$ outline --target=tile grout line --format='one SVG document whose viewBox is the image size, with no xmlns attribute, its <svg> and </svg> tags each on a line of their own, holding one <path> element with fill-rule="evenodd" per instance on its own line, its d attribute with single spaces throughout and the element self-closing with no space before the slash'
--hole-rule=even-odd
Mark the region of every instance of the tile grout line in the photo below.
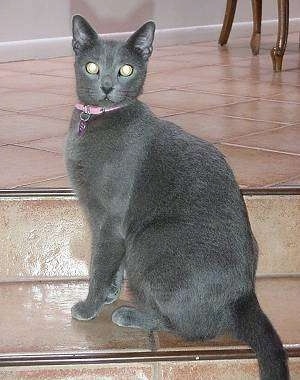
<svg viewBox="0 0 300 380">
<path fill-rule="evenodd" d="M 288 152 L 280 151 L 264 148 L 255 147 L 242 145 L 240 144 L 233 144 L 231 143 L 221 142 L 218 144 L 223 145 L 237 147 L 249 149 L 263 151 L 280 154 L 284 154 L 284 155 L 300 157 L 300 153 L 292 153 Z"/>
<path fill-rule="evenodd" d="M 52 178 L 48 178 L 44 180 L 42 180 L 26 183 L 12 187 L 9 188 L 11 189 L 26 188 L 26 186 L 31 185 L 39 184 L 40 183 L 42 184 L 50 181 L 64 178 L 68 178 L 68 176 L 66 175 L 61 175 Z"/>
<path fill-rule="evenodd" d="M 266 185 L 262 186 L 262 188 L 266 188 L 271 187 L 282 184 L 286 182 L 288 182 L 292 180 L 297 179 L 299 178 L 299 186 L 300 188 L 300 171 L 299 174 L 295 176 L 290 177 L 284 180 L 277 182 L 279 181 Z"/>
<path fill-rule="evenodd" d="M 286 125 L 282 125 L 280 126 L 276 126 L 276 127 L 261 131 L 251 132 L 243 135 L 239 135 L 225 140 L 220 140 L 218 141 L 230 142 L 228 143 L 234 142 L 235 139 L 243 138 L 244 137 L 248 137 L 252 136 L 265 134 L 271 132 L 291 127 L 292 126 Z"/>
<path fill-rule="evenodd" d="M 7 144 L 7 146 L 20 147 L 20 148 L 29 149 L 37 151 L 47 152 L 48 153 L 52 153 L 58 156 L 62 157 L 63 155 L 63 154 L 58 152 L 45 149 L 39 148 L 30 147 L 25 145 L 13 144 Z"/>
</svg>

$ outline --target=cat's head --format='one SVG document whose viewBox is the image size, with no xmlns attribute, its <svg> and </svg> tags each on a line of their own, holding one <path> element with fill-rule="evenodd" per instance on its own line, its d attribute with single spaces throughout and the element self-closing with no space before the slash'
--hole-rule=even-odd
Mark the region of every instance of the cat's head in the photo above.
<svg viewBox="0 0 300 380">
<path fill-rule="evenodd" d="M 150 21 L 141 26 L 126 42 L 107 40 L 102 40 L 84 18 L 77 14 L 73 18 L 73 40 L 72 44 L 75 55 L 75 67 L 77 94 L 80 101 L 86 104 L 94 105 L 107 106 L 117 103 L 126 102 L 136 98 L 142 90 L 147 70 L 147 63 L 152 51 L 152 45 L 154 36 L 155 26 L 154 22 Z"/>
</svg>

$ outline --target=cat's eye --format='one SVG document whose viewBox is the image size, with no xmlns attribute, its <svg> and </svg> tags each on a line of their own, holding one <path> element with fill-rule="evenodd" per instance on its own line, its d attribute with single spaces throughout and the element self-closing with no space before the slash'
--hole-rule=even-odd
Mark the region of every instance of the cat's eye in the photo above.
<svg viewBox="0 0 300 380">
<path fill-rule="evenodd" d="M 91 74 L 97 74 L 99 71 L 99 66 L 93 62 L 90 62 L 86 64 L 86 71 Z"/>
<path fill-rule="evenodd" d="M 133 72 L 133 67 L 131 65 L 127 64 L 126 64 L 122 66 L 119 71 L 120 75 L 126 77 L 130 76 Z"/>
</svg>

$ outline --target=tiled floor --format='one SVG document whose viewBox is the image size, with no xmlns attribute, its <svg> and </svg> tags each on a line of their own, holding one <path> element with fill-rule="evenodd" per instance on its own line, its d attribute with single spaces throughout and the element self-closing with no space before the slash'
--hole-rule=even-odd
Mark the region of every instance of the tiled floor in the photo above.
<svg viewBox="0 0 300 380">
<path fill-rule="evenodd" d="M 216 42 L 212 42 L 156 48 L 149 64 L 149 73 L 141 99 L 152 107 L 154 112 L 159 116 L 175 122 L 191 133 L 215 143 L 226 156 L 234 171 L 241 187 L 300 186 L 300 52 L 298 48 L 298 33 L 289 35 L 289 44 L 284 60 L 284 72 L 273 74 L 269 50 L 274 41 L 274 36 L 263 36 L 260 56 L 253 57 L 248 46 L 249 38 L 234 39 L 227 47 L 218 47 Z M 63 144 L 74 102 L 76 101 L 72 57 L 66 57 L 39 61 L 0 63 L 0 118 L 0 159 L 2 166 L 0 181 L 0 188 L 69 187 L 63 159 Z"/>
</svg>

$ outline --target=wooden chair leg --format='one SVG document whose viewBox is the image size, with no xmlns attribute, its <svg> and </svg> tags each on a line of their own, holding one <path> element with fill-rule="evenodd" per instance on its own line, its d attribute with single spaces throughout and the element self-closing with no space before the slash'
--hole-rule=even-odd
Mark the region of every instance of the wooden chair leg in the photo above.
<svg viewBox="0 0 300 380">
<path fill-rule="evenodd" d="M 227 0 L 226 9 L 222 28 L 219 39 L 219 41 L 218 41 L 221 46 L 226 44 L 228 40 L 231 30 L 234 17 L 237 3 L 237 0 Z"/>
<path fill-rule="evenodd" d="M 282 62 L 286 47 L 288 35 L 289 21 L 289 0 L 278 0 L 278 28 L 277 41 L 275 47 L 272 48 L 270 53 L 272 58 L 273 66 L 274 71 L 277 72 L 282 70 Z"/>
<path fill-rule="evenodd" d="M 252 0 L 253 23 L 253 31 L 251 40 L 250 45 L 252 52 L 253 55 L 258 55 L 259 53 L 260 44 L 261 36 L 261 30 L 262 10 L 262 0 Z"/>
</svg>

